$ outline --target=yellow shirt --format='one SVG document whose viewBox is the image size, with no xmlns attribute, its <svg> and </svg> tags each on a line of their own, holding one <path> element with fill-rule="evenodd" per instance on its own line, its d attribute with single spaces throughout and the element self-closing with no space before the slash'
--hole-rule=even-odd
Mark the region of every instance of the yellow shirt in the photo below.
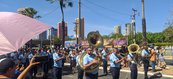
<svg viewBox="0 0 173 79">
<path fill-rule="evenodd" d="M 156 53 L 154 49 L 152 49 L 151 52 L 151 56 L 150 61 L 156 61 Z"/>
</svg>

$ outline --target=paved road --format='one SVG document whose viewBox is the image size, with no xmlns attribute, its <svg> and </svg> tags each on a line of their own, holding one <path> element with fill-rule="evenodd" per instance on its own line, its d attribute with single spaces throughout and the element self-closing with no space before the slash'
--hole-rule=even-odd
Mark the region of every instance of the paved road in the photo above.
<svg viewBox="0 0 173 79">
<path fill-rule="evenodd" d="M 65 67 L 63 71 L 63 75 L 62 79 L 77 79 L 77 73 L 72 74 L 71 70 L 72 71 L 68 66 L 65 66 Z M 99 78 L 97 79 L 112 79 L 112 77 L 110 73 L 106 76 L 103 76 L 102 71 L 103 70 L 99 70 Z M 130 79 L 130 73 L 128 72 L 124 72 L 124 71 L 120 73 L 120 79 Z M 144 77 L 143 73 L 141 74 L 142 73 L 138 74 L 138 79 L 144 79 Z M 53 79 L 53 75 L 51 71 L 50 71 L 48 75 L 49 77 L 49 79 Z M 167 77 L 162 77 L 160 78 L 150 78 L 153 79 L 173 79 L 173 78 L 167 78 L 169 77 L 165 78 Z M 151 77 L 151 75 L 148 76 Z M 85 79 L 85 78 L 84 77 L 84 79 Z"/>
<path fill-rule="evenodd" d="M 173 67 L 173 60 L 171 59 L 167 59 L 165 60 L 167 64 L 168 65 L 172 65 Z"/>
<path fill-rule="evenodd" d="M 130 79 L 130 73 L 126 72 L 121 72 L 120 75 L 120 79 Z M 102 76 L 101 72 L 102 74 L 102 70 L 99 70 L 99 78 L 97 79 L 112 79 L 112 77 L 110 73 L 106 76 Z M 63 79 L 77 79 L 77 72 L 76 74 L 70 75 L 65 75 L 64 74 Z M 142 74 L 138 74 L 138 79 L 144 79 L 144 75 Z M 171 78 L 162 77 L 160 78 L 151 78 L 151 76 L 149 77 L 152 79 L 173 79 Z"/>
</svg>

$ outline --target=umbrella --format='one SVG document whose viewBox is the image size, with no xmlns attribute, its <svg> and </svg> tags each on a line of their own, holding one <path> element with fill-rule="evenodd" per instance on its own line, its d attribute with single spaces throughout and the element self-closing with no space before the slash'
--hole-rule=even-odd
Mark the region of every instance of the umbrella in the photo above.
<svg viewBox="0 0 173 79">
<path fill-rule="evenodd" d="M 18 50 L 20 48 L 27 42 L 35 36 L 41 33 L 50 28 L 49 26 L 41 22 L 21 14 L 10 12 L 0 12 L 0 55 L 5 54 Z"/>
</svg>

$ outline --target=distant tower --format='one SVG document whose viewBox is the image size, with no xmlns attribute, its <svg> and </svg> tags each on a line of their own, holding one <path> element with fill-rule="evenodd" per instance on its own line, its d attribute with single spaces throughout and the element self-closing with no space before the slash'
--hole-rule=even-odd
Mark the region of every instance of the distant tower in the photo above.
<svg viewBox="0 0 173 79">
<path fill-rule="evenodd" d="M 56 29 L 52 27 L 52 29 L 51 27 L 48 31 L 47 29 L 47 39 L 54 38 L 56 35 L 57 37 L 57 29 Z"/>
<path fill-rule="evenodd" d="M 115 34 L 121 34 L 121 27 L 122 26 L 118 25 L 114 27 Z"/>
<path fill-rule="evenodd" d="M 127 23 L 126 25 L 125 23 L 126 31 L 126 36 L 127 36 L 131 35 L 132 31 L 131 27 L 131 23 Z"/>
<path fill-rule="evenodd" d="M 77 27 L 77 35 L 80 39 L 84 39 L 84 30 L 85 32 L 84 25 L 84 18 L 81 18 L 81 28 L 79 28 L 79 18 L 76 19 Z"/>
<path fill-rule="evenodd" d="M 58 23 L 57 30 L 57 34 L 58 38 L 62 39 L 63 35 L 62 37 L 62 23 L 60 23 L 62 22 Z M 67 30 L 68 32 L 67 27 L 67 23 L 65 23 L 65 37 L 69 35 L 66 34 L 68 33 Z"/>
</svg>

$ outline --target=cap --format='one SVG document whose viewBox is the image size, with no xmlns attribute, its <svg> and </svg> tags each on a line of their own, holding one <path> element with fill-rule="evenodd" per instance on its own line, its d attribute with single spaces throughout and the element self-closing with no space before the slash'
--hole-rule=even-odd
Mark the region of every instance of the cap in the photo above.
<svg viewBox="0 0 173 79">
<path fill-rule="evenodd" d="M 15 66 L 15 62 L 12 60 L 8 58 L 3 58 L 1 59 L 0 60 L 0 74 L 2 74 L 6 73 L 6 71 L 10 68 Z"/>
</svg>

